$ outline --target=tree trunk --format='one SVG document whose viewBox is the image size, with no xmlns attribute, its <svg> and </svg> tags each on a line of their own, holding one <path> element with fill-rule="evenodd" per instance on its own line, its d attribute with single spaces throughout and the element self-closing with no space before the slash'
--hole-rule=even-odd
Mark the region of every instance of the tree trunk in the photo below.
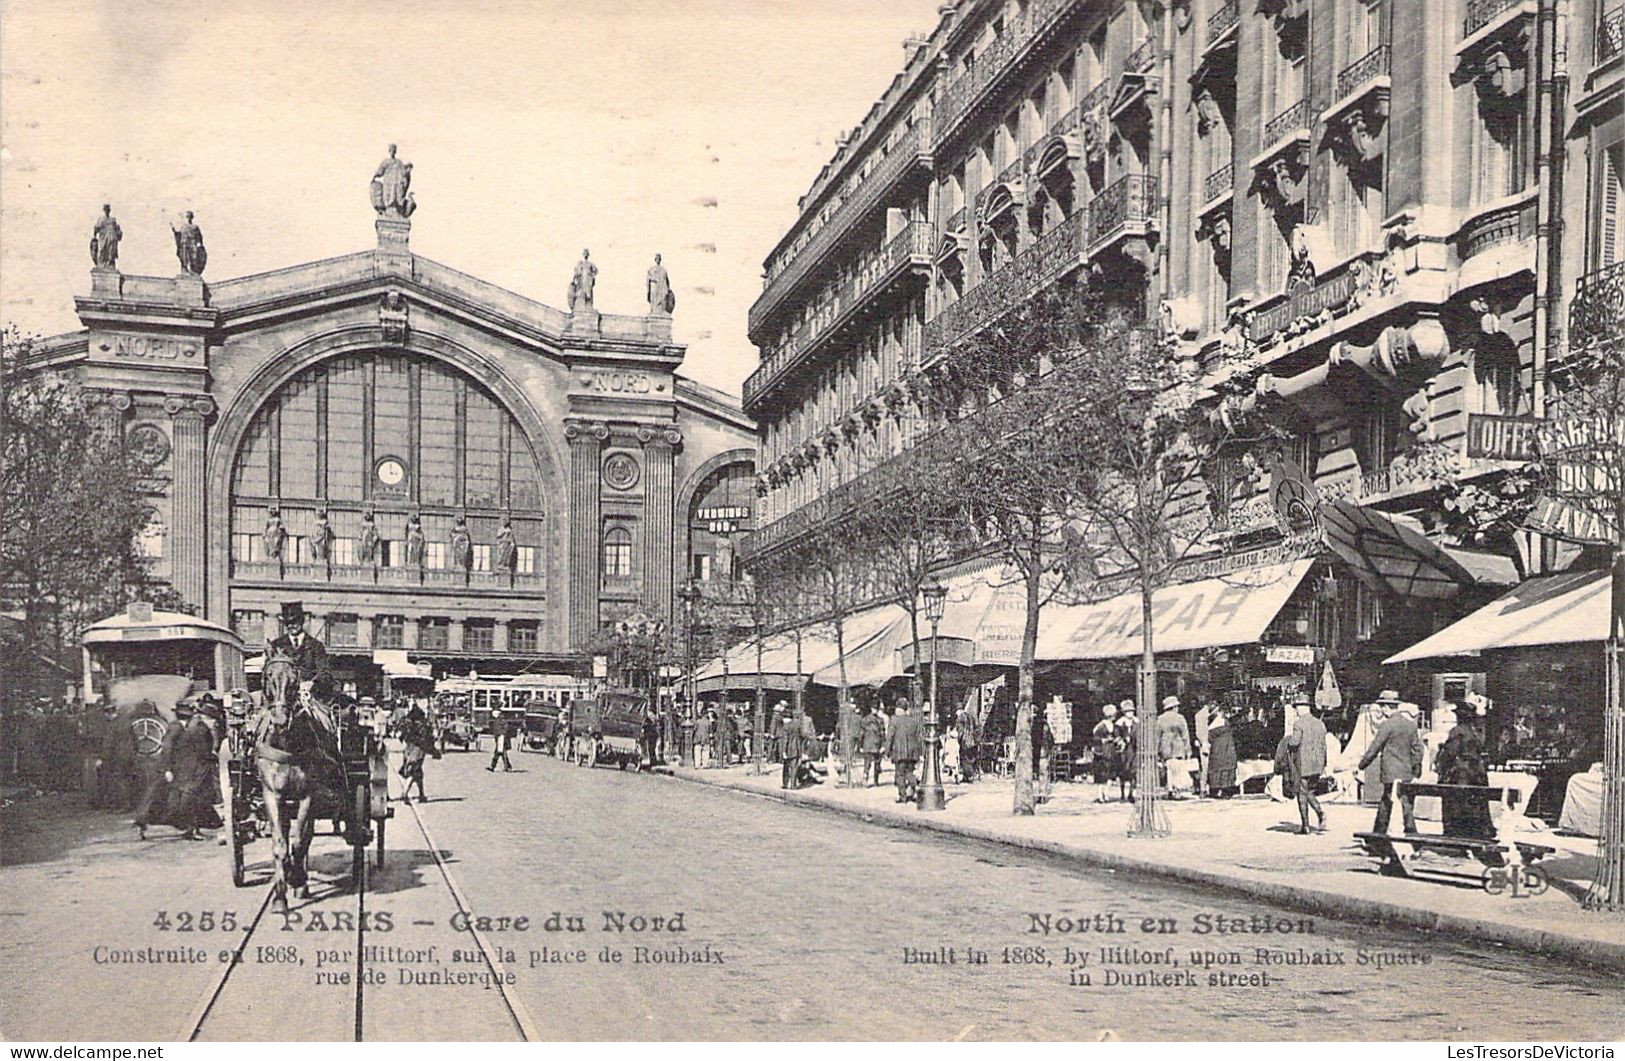
<svg viewBox="0 0 1625 1061">
<path fill-rule="evenodd" d="M 922 671 L 923 667 L 917 607 L 910 603 L 909 614 L 912 642 L 913 668 L 910 680 L 910 694 L 913 704 L 921 703 Z"/>
<path fill-rule="evenodd" d="M 837 613 L 834 619 L 834 624 L 837 653 L 838 681 L 838 722 L 840 734 L 841 752 L 846 771 L 844 785 L 850 786 L 854 785 L 852 727 L 844 642 L 844 617 Z"/>
<path fill-rule="evenodd" d="M 756 628 L 756 665 L 752 744 L 751 752 L 755 774 L 761 774 L 764 768 L 765 714 L 765 689 L 763 683 L 763 664 L 765 632 L 764 625 L 758 622 Z"/>
<path fill-rule="evenodd" d="M 1157 676 L 1153 638 L 1153 589 L 1148 569 L 1142 561 L 1140 573 L 1142 620 L 1142 646 L 1137 693 L 1136 783 L 1134 820 L 1129 835 L 1144 837 L 1165 836 L 1170 832 L 1158 799 L 1158 760 L 1156 734 L 1156 717 Z"/>
<path fill-rule="evenodd" d="M 1015 757 L 1012 813 L 1016 815 L 1035 815 L 1032 742 L 1035 658 L 1042 596 L 1042 551 L 1036 553 L 1026 576 L 1026 611 L 1018 677 L 1018 697 L 1015 721 Z"/>
</svg>

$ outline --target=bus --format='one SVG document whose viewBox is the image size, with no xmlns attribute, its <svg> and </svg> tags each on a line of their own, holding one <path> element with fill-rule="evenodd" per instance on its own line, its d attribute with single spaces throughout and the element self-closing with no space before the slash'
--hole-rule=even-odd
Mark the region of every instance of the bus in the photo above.
<svg viewBox="0 0 1625 1061">
<path fill-rule="evenodd" d="M 492 710 L 523 711 L 533 702 L 563 707 L 572 700 L 589 696 L 596 691 L 595 683 L 590 679 L 558 674 L 504 675 L 452 677 L 440 679 L 435 686 L 436 701 L 443 707 L 451 707 L 472 720 L 477 729 L 484 730 L 489 726 Z"/>
</svg>

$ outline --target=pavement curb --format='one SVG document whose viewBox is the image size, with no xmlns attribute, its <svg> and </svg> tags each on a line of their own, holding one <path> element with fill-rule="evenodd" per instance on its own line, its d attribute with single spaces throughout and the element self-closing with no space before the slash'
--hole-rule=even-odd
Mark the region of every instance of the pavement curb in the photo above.
<svg viewBox="0 0 1625 1061">
<path fill-rule="evenodd" d="M 1137 875 L 1167 879 L 1268 902 L 1296 911 L 1369 924 L 1405 927 L 1443 936 L 1463 937 L 1616 971 L 1625 971 L 1625 942 L 1616 943 L 1474 917 L 1458 915 L 1282 882 L 1266 881 L 1222 871 L 1176 865 L 1025 836 L 991 828 L 911 815 L 900 811 L 849 806 L 808 792 L 761 788 L 731 780 L 667 771 L 658 772 L 674 780 L 838 814 L 892 827 L 935 832 L 1055 855 L 1084 865 Z"/>
</svg>

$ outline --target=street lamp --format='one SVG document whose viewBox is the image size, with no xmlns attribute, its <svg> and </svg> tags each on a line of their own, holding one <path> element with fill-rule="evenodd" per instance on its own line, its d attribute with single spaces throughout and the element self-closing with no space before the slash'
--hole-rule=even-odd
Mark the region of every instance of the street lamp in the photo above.
<svg viewBox="0 0 1625 1061">
<path fill-rule="evenodd" d="M 938 692 L 938 628 L 945 611 L 947 587 L 933 579 L 921 587 L 924 609 L 931 628 L 932 635 L 928 709 L 925 720 L 925 745 L 926 759 L 918 799 L 919 810 L 938 811 L 945 809 L 946 800 L 941 775 Z"/>
<path fill-rule="evenodd" d="M 688 706 L 680 723 L 682 731 L 681 746 L 681 762 L 686 767 L 693 766 L 692 734 L 694 709 L 697 695 L 696 684 L 694 642 L 695 610 L 701 595 L 701 590 L 696 580 L 689 578 L 678 592 L 678 596 L 682 603 L 685 622 L 686 654 L 686 665 L 688 676 Z"/>
</svg>

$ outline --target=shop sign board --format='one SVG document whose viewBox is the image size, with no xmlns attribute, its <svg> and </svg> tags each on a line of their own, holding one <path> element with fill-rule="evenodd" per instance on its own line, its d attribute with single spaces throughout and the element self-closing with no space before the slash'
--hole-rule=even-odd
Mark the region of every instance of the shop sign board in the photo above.
<svg viewBox="0 0 1625 1061">
<path fill-rule="evenodd" d="M 1543 535 L 1579 544 L 1612 544 L 1616 537 L 1600 514 L 1557 497 L 1544 494 L 1537 498 L 1524 523 L 1526 528 Z"/>
<path fill-rule="evenodd" d="M 1468 414 L 1467 452 L 1468 458 L 1513 461 L 1535 461 L 1540 456 L 1543 421 L 1530 417 L 1483 414 Z"/>
<path fill-rule="evenodd" d="M 1299 665 L 1312 665 L 1315 661 L 1315 648 L 1311 646 L 1270 646 L 1265 651 L 1266 662 Z"/>
</svg>

